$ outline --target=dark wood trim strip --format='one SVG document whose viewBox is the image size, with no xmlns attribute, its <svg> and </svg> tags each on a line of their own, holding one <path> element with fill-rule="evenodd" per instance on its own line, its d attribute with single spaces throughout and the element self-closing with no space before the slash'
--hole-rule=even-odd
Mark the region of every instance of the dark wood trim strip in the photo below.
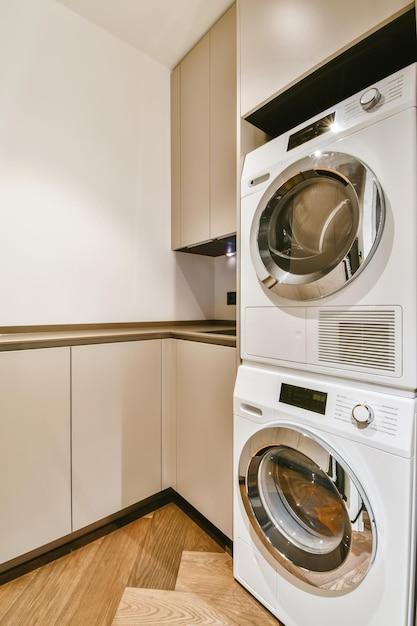
<svg viewBox="0 0 417 626">
<path fill-rule="evenodd" d="M 222 334 L 222 329 L 236 328 L 234 320 L 228 320 L 224 322 L 207 321 L 206 323 L 193 321 L 190 325 L 181 322 L 180 325 L 170 327 L 163 324 L 154 326 L 152 325 L 134 328 L 130 327 L 126 329 L 111 329 L 107 327 L 102 331 L 98 330 L 89 330 L 55 331 L 44 331 L 11 333 L 7 332 L 0 336 L 0 351 L 9 351 L 98 344 L 173 338 L 234 347 L 236 346 L 236 335 Z"/>
<path fill-rule="evenodd" d="M 12 334 L 25 333 L 48 332 L 99 330 L 110 330 L 143 329 L 151 327 L 158 328 L 167 329 L 186 326 L 207 325 L 215 325 L 236 326 L 235 320 L 203 320 L 179 321 L 164 321 L 126 322 L 104 323 L 64 324 L 5 326 L 0 326 L 0 333 L 8 333 Z"/>
<path fill-rule="evenodd" d="M 0 565 L 0 585 L 8 582 L 55 560 L 148 514 L 170 503 L 174 503 L 207 533 L 222 548 L 232 554 L 232 541 L 204 516 L 172 488 L 168 488 L 156 494 L 86 527 L 10 561 Z"/>
<path fill-rule="evenodd" d="M 44 338 L 40 339 L 20 340 L 0 341 L 0 352 L 10 351 L 40 349 L 46 349 L 50 348 L 101 344 L 110 343 L 120 343 L 132 341 L 145 341 L 155 339 L 167 339 L 171 338 L 189 341 L 219 345 L 236 348 L 236 336 L 227 336 L 207 334 L 202 331 L 193 331 L 189 333 L 185 331 L 172 331 L 159 331 L 139 332 L 136 334 L 132 330 L 132 334 L 77 337 L 73 338 L 65 337 L 61 339 L 50 339 Z"/>
</svg>

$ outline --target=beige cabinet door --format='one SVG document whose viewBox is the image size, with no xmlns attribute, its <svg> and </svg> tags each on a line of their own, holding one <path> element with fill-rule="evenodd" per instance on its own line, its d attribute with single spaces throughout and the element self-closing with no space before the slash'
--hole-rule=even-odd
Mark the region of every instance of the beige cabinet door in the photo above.
<svg viewBox="0 0 417 626">
<path fill-rule="evenodd" d="M 236 152 L 237 106 L 236 45 L 236 8 L 234 4 L 213 27 L 210 31 L 210 218 L 210 238 L 220 237 L 236 231 L 237 196 L 236 183 Z"/>
<path fill-rule="evenodd" d="M 1 504 L 0 525 L 0 564 L 71 533 L 70 414 L 70 348 L 50 348 L 0 353 L 0 500 Z"/>
<path fill-rule="evenodd" d="M 180 103 L 181 171 L 180 175 L 181 195 L 181 245 L 185 246 L 208 240 L 210 236 L 210 151 L 209 147 L 210 133 L 210 118 L 209 114 L 210 102 L 209 77 L 210 56 L 209 33 L 191 50 L 181 63 L 180 70 L 181 78 Z"/>
<path fill-rule="evenodd" d="M 233 446 L 232 436 L 233 428 L 233 391 L 236 373 L 236 349 L 229 347 L 179 340 L 177 346 L 177 491 L 188 501 L 229 537 L 232 538 Z"/>
<path fill-rule="evenodd" d="M 181 139 L 180 135 L 181 131 L 180 116 L 180 90 L 181 86 L 180 77 L 180 64 L 171 72 L 171 246 L 173 250 L 181 248 L 181 183 Z"/>
<path fill-rule="evenodd" d="M 245 116 L 275 95 L 281 92 L 324 63 L 335 56 L 410 4 L 408 0 L 302 0 L 296 2 L 292 0 L 238 0 L 240 31 L 241 99 L 241 115 Z"/>
<path fill-rule="evenodd" d="M 141 341 L 72 347 L 72 456 L 73 520 L 74 530 L 84 527 L 160 491 L 161 487 L 161 340 Z"/>
</svg>

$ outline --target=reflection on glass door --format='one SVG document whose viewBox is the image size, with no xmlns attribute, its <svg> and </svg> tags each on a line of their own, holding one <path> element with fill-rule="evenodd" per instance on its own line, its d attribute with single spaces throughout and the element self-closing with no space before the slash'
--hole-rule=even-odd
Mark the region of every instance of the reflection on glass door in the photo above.
<svg viewBox="0 0 417 626">
<path fill-rule="evenodd" d="M 255 214 L 251 232 L 251 245 L 252 257 L 258 276 L 265 286 L 282 295 L 300 300 L 321 297 L 337 291 L 353 278 L 369 261 L 377 246 L 382 233 L 385 212 L 382 189 L 374 175 L 361 161 L 343 153 L 325 153 L 317 157 L 308 157 L 293 164 L 275 179 L 266 191 Z"/>
<path fill-rule="evenodd" d="M 257 534 L 280 565 L 308 584 L 336 593 L 344 593 L 358 585 L 366 574 L 372 561 L 375 548 L 375 531 L 370 508 L 356 478 L 337 456 L 320 441 L 304 433 L 287 428 L 268 428 L 255 435 L 248 443 L 251 453 L 248 458 L 247 450 L 243 451 L 239 471 L 240 489 L 247 513 Z M 270 444 L 265 445 L 269 437 Z"/>
</svg>

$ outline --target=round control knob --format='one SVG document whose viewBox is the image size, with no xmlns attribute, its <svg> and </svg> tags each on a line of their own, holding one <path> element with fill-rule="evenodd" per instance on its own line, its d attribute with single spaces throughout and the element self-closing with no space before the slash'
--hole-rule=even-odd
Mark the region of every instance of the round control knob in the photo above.
<svg viewBox="0 0 417 626">
<path fill-rule="evenodd" d="M 363 403 L 361 403 L 354 406 L 352 410 L 352 417 L 356 423 L 360 427 L 365 427 L 369 425 L 372 421 L 374 417 L 372 408 L 367 405 Z"/>
<path fill-rule="evenodd" d="M 381 99 L 381 94 L 378 89 L 374 87 L 369 89 L 362 94 L 360 98 L 360 104 L 364 110 L 368 111 L 372 109 L 377 106 Z"/>
</svg>

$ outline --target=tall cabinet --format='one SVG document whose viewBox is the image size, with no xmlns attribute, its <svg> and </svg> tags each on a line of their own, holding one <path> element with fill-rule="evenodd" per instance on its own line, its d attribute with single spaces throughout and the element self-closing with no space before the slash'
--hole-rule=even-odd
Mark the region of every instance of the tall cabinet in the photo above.
<svg viewBox="0 0 417 626">
<path fill-rule="evenodd" d="M 237 117 L 236 42 L 236 10 L 234 4 L 173 70 L 171 78 L 172 192 L 172 249 L 180 249 L 226 236 L 236 231 L 236 121 Z"/>
</svg>

